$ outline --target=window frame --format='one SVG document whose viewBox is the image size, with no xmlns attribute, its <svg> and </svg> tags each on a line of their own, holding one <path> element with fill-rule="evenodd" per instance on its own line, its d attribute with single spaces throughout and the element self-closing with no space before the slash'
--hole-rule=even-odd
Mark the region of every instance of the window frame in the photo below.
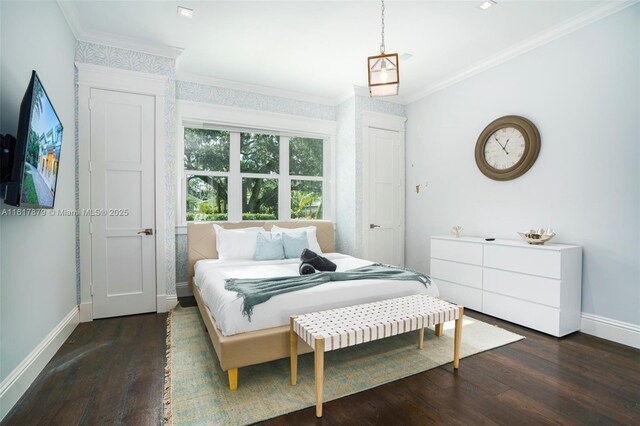
<svg viewBox="0 0 640 426">
<path fill-rule="evenodd" d="M 293 115 L 235 108 L 216 105 L 206 105 L 188 101 L 178 101 L 177 153 L 177 195 L 176 226 L 186 227 L 186 175 L 228 177 L 228 222 L 242 222 L 242 178 L 255 178 L 278 179 L 278 220 L 291 220 L 291 180 L 322 181 L 323 213 L 323 220 L 335 220 L 335 144 L 336 122 Z M 184 127 L 231 131 L 230 138 L 229 172 L 195 171 L 184 169 Z M 240 135 L 244 132 L 275 134 L 279 136 L 279 161 L 280 169 L 278 174 L 244 173 L 240 172 Z M 289 140 L 293 137 L 323 139 L 323 176 L 289 176 Z"/>
</svg>

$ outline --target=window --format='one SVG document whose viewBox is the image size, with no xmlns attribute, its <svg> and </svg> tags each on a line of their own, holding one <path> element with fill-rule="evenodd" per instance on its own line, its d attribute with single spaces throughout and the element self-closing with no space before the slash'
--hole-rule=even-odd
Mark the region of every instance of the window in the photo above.
<svg viewBox="0 0 640 426">
<path fill-rule="evenodd" d="M 324 203 L 327 147 L 324 139 L 299 136 L 285 136 L 267 132 L 213 130 L 184 125 L 184 193 L 183 202 L 186 221 L 229 220 L 323 219 L 324 215 Z"/>
</svg>

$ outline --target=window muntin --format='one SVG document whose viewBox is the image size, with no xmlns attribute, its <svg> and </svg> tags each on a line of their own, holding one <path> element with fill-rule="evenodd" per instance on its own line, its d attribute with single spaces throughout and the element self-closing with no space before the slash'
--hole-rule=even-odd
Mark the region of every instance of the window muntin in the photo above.
<svg viewBox="0 0 640 426">
<path fill-rule="evenodd" d="M 325 163 L 328 150 L 324 139 L 274 134 L 268 132 L 211 130 L 184 126 L 184 138 L 183 211 L 185 221 L 228 220 L 322 219 L 326 200 L 323 196 L 327 190 L 325 178 L 328 168 Z"/>
</svg>

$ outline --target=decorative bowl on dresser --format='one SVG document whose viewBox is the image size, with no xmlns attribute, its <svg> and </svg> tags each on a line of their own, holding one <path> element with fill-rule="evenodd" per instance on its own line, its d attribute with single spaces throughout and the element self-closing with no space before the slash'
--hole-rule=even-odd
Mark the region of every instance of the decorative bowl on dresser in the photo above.
<svg viewBox="0 0 640 426">
<path fill-rule="evenodd" d="M 505 240 L 486 241 L 482 238 L 464 237 L 431 237 L 431 276 L 440 291 L 440 297 L 451 302 L 460 304 L 471 309 L 559 337 L 579 330 L 581 319 L 581 295 L 582 247 L 562 244 L 530 245 L 523 241 Z"/>
</svg>

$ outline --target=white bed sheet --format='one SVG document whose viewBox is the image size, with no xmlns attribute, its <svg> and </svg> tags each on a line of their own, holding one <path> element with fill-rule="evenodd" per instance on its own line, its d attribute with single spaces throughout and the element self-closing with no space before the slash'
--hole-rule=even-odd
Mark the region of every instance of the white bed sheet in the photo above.
<svg viewBox="0 0 640 426">
<path fill-rule="evenodd" d="M 391 298 L 426 293 L 436 297 L 440 294 L 434 282 L 426 288 L 418 281 L 382 280 L 359 280 L 330 282 L 310 288 L 278 295 L 264 303 L 256 305 L 250 321 L 242 315 L 242 299 L 233 292 L 224 289 L 226 278 L 263 278 L 298 275 L 299 259 L 286 259 L 277 261 L 217 260 L 200 260 L 195 265 L 195 285 L 199 288 L 202 298 L 210 310 L 222 334 L 226 336 L 289 324 L 290 316 L 365 303 Z M 337 253 L 323 254 L 336 263 L 338 272 L 369 265 L 373 262 Z"/>
</svg>

